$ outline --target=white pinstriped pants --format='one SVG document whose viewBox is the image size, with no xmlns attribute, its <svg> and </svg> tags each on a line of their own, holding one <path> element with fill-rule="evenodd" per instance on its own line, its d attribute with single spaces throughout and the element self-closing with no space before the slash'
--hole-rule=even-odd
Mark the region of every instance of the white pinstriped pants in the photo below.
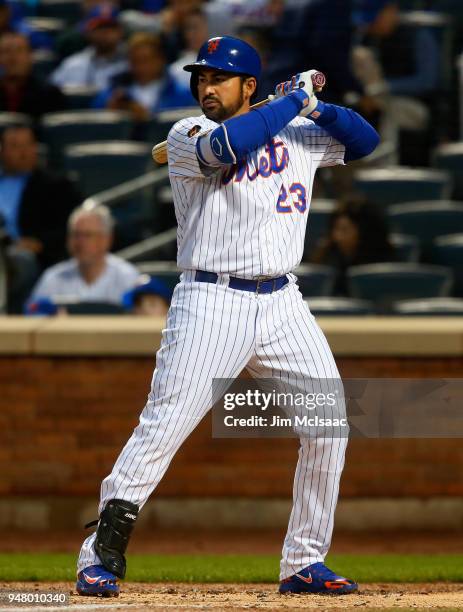
<svg viewBox="0 0 463 612">
<path fill-rule="evenodd" d="M 150 393 L 138 425 L 119 456 L 110 475 L 102 481 L 99 512 L 111 498 L 125 499 L 142 507 L 162 478 L 177 450 L 212 406 L 212 378 L 235 378 L 246 365 L 253 376 L 285 380 L 293 376 L 327 379 L 338 379 L 339 374 L 327 341 L 303 299 L 294 281 L 272 294 L 257 294 L 228 288 L 221 277 L 217 285 L 192 280 L 193 271 L 183 272 L 181 283 L 175 289 L 154 371 Z M 293 506 L 283 547 L 280 575 L 281 580 L 315 562 L 323 561 L 330 544 L 339 486 L 347 441 L 345 437 L 320 437 L 311 439 L 301 438 L 293 491 Z M 101 562 L 93 549 L 95 533 L 84 541 L 78 561 L 78 570 Z"/>
</svg>

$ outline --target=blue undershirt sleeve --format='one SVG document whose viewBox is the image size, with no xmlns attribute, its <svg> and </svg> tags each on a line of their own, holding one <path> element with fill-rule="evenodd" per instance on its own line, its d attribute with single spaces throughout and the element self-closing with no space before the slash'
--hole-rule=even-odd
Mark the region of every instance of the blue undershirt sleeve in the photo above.
<svg viewBox="0 0 463 612">
<path fill-rule="evenodd" d="M 321 102 L 319 102 L 314 112 L 309 117 L 313 120 L 315 124 L 321 127 L 339 142 L 345 146 L 346 151 L 344 159 L 347 162 L 362 158 L 371 153 L 377 146 L 380 139 L 378 134 L 374 128 L 362 117 L 356 112 L 351 109 Z"/>
<path fill-rule="evenodd" d="M 267 143 L 287 125 L 293 118 L 297 116 L 308 100 L 307 94 L 301 90 L 299 90 L 269 103 L 248 113 L 226 120 L 208 135 L 197 141 L 197 156 L 204 165 L 227 164 L 232 164 Z"/>
</svg>

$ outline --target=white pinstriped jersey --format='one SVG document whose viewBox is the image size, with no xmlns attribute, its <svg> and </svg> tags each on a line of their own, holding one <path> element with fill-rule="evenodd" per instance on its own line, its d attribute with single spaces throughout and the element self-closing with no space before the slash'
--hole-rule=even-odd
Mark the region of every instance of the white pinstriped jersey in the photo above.
<svg viewBox="0 0 463 612">
<path fill-rule="evenodd" d="M 228 274 L 242 278 L 275 277 L 291 272 L 301 261 L 315 172 L 319 167 L 343 164 L 345 147 L 310 120 L 300 117 L 294 119 L 267 145 L 254 152 L 244 161 L 209 172 L 200 166 L 196 154 L 196 142 L 199 137 L 212 130 L 219 125 L 204 116 L 182 119 L 174 125 L 168 136 L 168 151 L 169 171 L 178 226 L 178 265 L 180 269 L 200 270 Z"/>
</svg>

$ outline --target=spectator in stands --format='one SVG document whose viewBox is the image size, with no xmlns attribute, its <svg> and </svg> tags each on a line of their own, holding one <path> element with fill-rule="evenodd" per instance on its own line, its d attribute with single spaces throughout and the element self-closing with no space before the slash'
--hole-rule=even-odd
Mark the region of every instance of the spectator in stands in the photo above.
<svg viewBox="0 0 463 612">
<path fill-rule="evenodd" d="M 195 62 L 200 47 L 208 37 L 208 27 L 207 18 L 202 9 L 196 8 L 185 18 L 182 30 L 183 38 L 185 42 L 185 47 L 178 59 L 169 66 L 169 72 L 176 81 L 189 89 L 190 79 L 191 74 L 183 70 L 183 66 Z"/>
<path fill-rule="evenodd" d="M 268 64 L 270 53 L 268 30 L 263 28 L 247 27 L 243 27 L 237 31 L 237 36 L 247 42 L 257 50 L 261 59 L 262 70 L 257 87 L 256 100 L 260 100 L 266 98 L 275 88 L 275 83 L 272 76 L 269 72 L 268 68 Z"/>
<path fill-rule="evenodd" d="M 345 97 L 354 93 L 359 97 L 362 93 L 360 85 L 353 75 L 350 67 L 351 33 L 350 25 L 352 0 L 312 0 L 306 3 L 281 3 L 279 8 L 277 2 L 273 10 L 280 14 L 269 34 L 270 53 L 268 61 L 268 70 L 275 84 L 285 80 L 291 75 L 300 72 L 300 67 L 309 64 L 328 75 L 329 85 L 323 93 L 322 100 L 343 105 L 346 101 Z"/>
<path fill-rule="evenodd" d="M 73 300 L 77 302 L 106 302 L 120 305 L 125 292 L 135 285 L 139 274 L 134 266 L 109 252 L 112 244 L 114 222 L 108 208 L 101 205 L 90 209 L 83 206 L 74 210 L 69 219 L 68 226 L 68 249 L 72 259 L 60 263 L 45 271 L 32 292 L 31 301 L 47 298 L 55 303 Z"/>
<path fill-rule="evenodd" d="M 17 4 L 13 8 L 7 0 L 0 0 L 0 37 L 3 33 L 10 32 L 14 32 L 22 34 L 27 37 L 31 47 L 34 49 L 44 48 L 49 49 L 53 47 L 53 42 L 50 36 L 46 32 L 35 31 L 25 22 Z"/>
<path fill-rule="evenodd" d="M 426 98 L 438 89 L 439 77 L 440 52 L 436 38 L 428 28 L 403 25 L 400 20 L 399 6 L 396 0 L 362 0 L 364 8 L 357 16 L 357 21 L 364 32 L 363 43 L 373 51 L 379 65 L 379 69 L 383 76 L 383 82 L 379 81 L 366 85 L 373 94 L 379 94 L 389 93 L 393 95 L 402 95 L 420 98 Z"/>
<path fill-rule="evenodd" d="M 394 0 L 360 0 L 360 10 L 354 13 L 354 20 L 357 24 L 360 43 L 353 48 L 353 62 L 355 74 L 362 83 L 368 95 L 375 98 L 383 111 L 383 124 L 380 130 L 384 139 L 398 143 L 401 149 L 408 148 L 402 154 L 401 163 L 412 165 L 425 165 L 427 161 L 427 150 L 431 145 L 427 143 L 426 132 L 430 124 L 431 114 L 434 109 L 435 120 L 439 120 L 439 113 L 436 106 L 441 68 L 441 54 L 437 40 L 431 29 L 426 27 L 401 23 L 398 2 Z M 421 138 L 417 136 L 413 137 L 413 132 L 422 134 Z M 399 130 L 402 137 L 399 143 Z"/>
<path fill-rule="evenodd" d="M 83 50 L 87 45 L 86 28 L 86 24 L 90 14 L 98 5 L 102 4 L 102 0 L 81 0 L 81 10 L 82 18 L 77 24 L 67 27 L 62 33 L 58 35 L 55 41 L 55 49 L 60 60 Z M 105 0 L 106 4 L 111 4 L 118 10 L 120 6 L 119 0 Z"/>
<path fill-rule="evenodd" d="M 0 314 L 5 311 L 9 314 L 21 314 L 23 305 L 33 285 L 37 279 L 39 274 L 39 268 L 34 254 L 18 246 L 12 241 L 5 228 L 5 219 L 0 212 Z"/>
<path fill-rule="evenodd" d="M 85 31 L 89 45 L 81 51 L 64 59 L 51 75 L 52 82 L 60 86 L 92 86 L 100 90 L 107 88 L 114 76 L 123 72 L 127 69 L 127 63 L 125 50 L 122 44 L 123 36 L 123 31 L 118 19 L 118 12 L 112 4 L 104 3 L 95 7 L 88 15 L 85 24 Z"/>
<path fill-rule="evenodd" d="M 94 108 L 105 108 L 130 111 L 135 122 L 146 121 L 158 111 L 175 108 L 193 106 L 197 104 L 191 93 L 189 86 L 180 85 L 167 71 L 165 58 L 159 37 L 148 33 L 137 33 L 131 37 L 128 44 L 130 67 L 130 71 L 114 79 L 112 86 L 98 95 L 93 104 Z"/>
<path fill-rule="evenodd" d="M 0 38 L 0 111 L 7 112 L 16 112 L 28 114 L 36 121 L 45 113 L 66 109 L 66 98 L 59 89 L 53 85 L 42 82 L 32 74 L 32 54 L 29 42 L 26 36 L 16 33 L 5 33 Z"/>
<path fill-rule="evenodd" d="M 0 212 L 5 221 L 5 229 L 16 248 L 34 254 L 42 268 L 58 262 L 65 257 L 65 237 L 67 220 L 73 208 L 79 204 L 80 197 L 72 183 L 65 177 L 56 176 L 48 171 L 39 167 L 37 143 L 32 129 L 26 126 L 13 126 L 5 129 L 0 139 Z"/>
<path fill-rule="evenodd" d="M 362 197 L 353 196 L 340 203 L 336 211 L 331 215 L 328 234 L 321 242 L 312 258 L 313 263 L 323 264 L 335 267 L 338 273 L 335 284 L 334 295 L 347 295 L 346 271 L 349 266 L 390 261 L 395 261 L 394 249 L 389 241 L 387 227 L 384 217 L 380 214 L 376 207 Z"/>
<path fill-rule="evenodd" d="M 170 64 L 178 59 L 181 50 L 185 48 L 185 41 L 183 35 L 185 21 L 190 14 L 203 6 L 204 10 L 207 10 L 209 4 L 200 0 L 168 0 L 166 7 L 157 14 L 158 27 L 158 31 L 161 35 L 164 47 L 166 51 L 167 62 Z M 220 34 L 228 34 L 224 30 L 227 26 L 226 22 L 221 24 Z"/>
<path fill-rule="evenodd" d="M 136 287 L 127 292 L 123 298 L 123 305 L 131 314 L 166 317 L 171 299 L 172 293 L 162 281 L 156 278 L 146 275 L 142 275 L 139 279 Z"/>
</svg>

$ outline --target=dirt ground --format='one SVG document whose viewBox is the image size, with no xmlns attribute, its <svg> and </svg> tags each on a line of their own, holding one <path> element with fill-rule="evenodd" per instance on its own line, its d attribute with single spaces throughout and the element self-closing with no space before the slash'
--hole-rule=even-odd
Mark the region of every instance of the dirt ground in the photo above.
<svg viewBox="0 0 463 612">
<path fill-rule="evenodd" d="M 70 608 L 77 610 L 121 609 L 188 610 L 276 610 L 301 609 L 322 612 L 341 610 L 345 612 L 372 612 L 378 610 L 414 610 L 439 609 L 443 612 L 463 609 L 463 584 L 440 583 L 426 584 L 373 584 L 361 585 L 360 593 L 342 597 L 328 597 L 307 595 L 295 596 L 279 596 L 276 585 L 244 584 L 123 584 L 120 598 L 102 599 L 77 597 L 72 583 L 0 583 L 0 590 L 51 591 L 70 594 Z M 276 530 L 255 532 L 214 531 L 174 532 L 153 530 L 136 532 L 130 546 L 130 553 L 184 554 L 205 553 L 217 554 L 226 553 L 280 553 L 284 532 Z M 400 533 L 335 533 L 331 549 L 332 553 L 420 553 L 427 554 L 463 552 L 462 537 L 454 532 L 404 532 Z M 86 532 L 16 532 L 0 532 L 0 552 L 77 552 Z M 21 609 L 34 611 L 51 609 L 34 606 Z M 12 609 L 3 607 L 0 602 L 0 612 Z M 54 610 L 67 609 L 60 606 Z"/>
<path fill-rule="evenodd" d="M 273 610 L 301 609 L 321 612 L 338 610 L 353 612 L 373 610 L 411 609 L 415 611 L 424 609 L 459 610 L 463 609 L 463 584 L 370 584 L 361 587 L 360 593 L 340 597 L 328 596 L 296 595 L 282 596 L 277 593 L 274 585 L 266 585 L 213 584 L 209 585 L 183 584 L 125 584 L 119 598 L 102 599 L 80 597 L 74 594 L 72 583 L 9 583 L 0 585 L 0 590 L 8 589 L 29 591 L 70 593 L 69 607 L 55 607 L 54 610 L 73 609 L 77 610 L 110 609 L 129 609 L 182 610 L 242 610 L 252 609 Z M 35 606 L 25 609 L 34 611 L 48 609 Z"/>
</svg>

